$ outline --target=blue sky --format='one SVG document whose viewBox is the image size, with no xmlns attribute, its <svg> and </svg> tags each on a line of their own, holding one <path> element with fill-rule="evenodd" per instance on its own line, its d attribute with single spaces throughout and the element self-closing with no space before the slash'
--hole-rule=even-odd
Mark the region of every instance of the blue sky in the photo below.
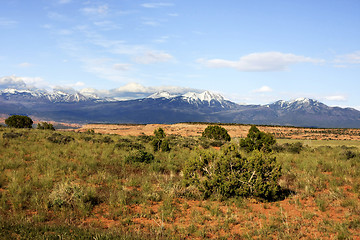
<svg viewBox="0 0 360 240">
<path fill-rule="evenodd" d="M 360 109 L 359 79 L 360 73 L 360 1 L 356 0 L 255 0 L 251 1 L 239 0 L 171 0 L 167 1 L 103 0 L 82 1 L 76 0 L 2 0 L 0 4 L 0 88 L 19 86 L 26 88 L 56 89 L 60 88 L 123 98 L 146 95 L 161 90 L 176 92 L 210 90 L 238 103 L 261 104 L 304 97 L 314 98 L 332 106 L 348 106 Z"/>
</svg>

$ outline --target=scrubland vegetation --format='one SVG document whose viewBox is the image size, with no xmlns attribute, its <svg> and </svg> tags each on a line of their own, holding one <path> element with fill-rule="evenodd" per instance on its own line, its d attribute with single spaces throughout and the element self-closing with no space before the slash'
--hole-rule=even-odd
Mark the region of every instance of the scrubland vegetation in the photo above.
<svg viewBox="0 0 360 240">
<path fill-rule="evenodd" d="M 356 142 L 329 141 L 319 144 L 286 140 L 277 141 L 268 135 L 261 134 L 254 129 L 252 142 L 248 139 L 242 140 L 233 135 L 231 141 L 170 135 L 160 131 L 151 136 L 125 136 L 95 134 L 92 130 L 84 133 L 49 131 L 40 129 L 18 129 L 1 127 L 0 132 L 0 238 L 5 239 L 199 239 L 207 238 L 242 239 L 360 239 L 360 151 Z"/>
</svg>

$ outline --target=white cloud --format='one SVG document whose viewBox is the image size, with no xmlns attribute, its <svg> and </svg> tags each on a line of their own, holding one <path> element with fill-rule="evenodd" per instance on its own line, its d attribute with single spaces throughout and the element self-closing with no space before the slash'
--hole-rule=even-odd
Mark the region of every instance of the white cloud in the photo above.
<svg viewBox="0 0 360 240">
<path fill-rule="evenodd" d="M 324 97 L 325 100 L 334 101 L 345 101 L 347 100 L 346 96 L 342 95 L 331 95 L 333 96 L 328 96 Z"/>
<path fill-rule="evenodd" d="M 69 21 L 69 18 L 67 16 L 60 14 L 56 12 L 49 12 L 47 15 L 50 19 L 58 21 L 62 21 L 64 22 Z"/>
<path fill-rule="evenodd" d="M 252 92 L 257 93 L 263 93 L 272 92 L 273 90 L 268 86 L 263 86 L 261 88 L 257 89 L 256 89 Z"/>
<path fill-rule="evenodd" d="M 168 36 L 163 36 L 159 38 L 154 40 L 153 42 L 159 43 L 163 43 L 167 42 L 170 37 Z"/>
<path fill-rule="evenodd" d="M 108 14 L 109 8 L 107 4 L 106 4 L 95 7 L 90 7 L 82 8 L 80 11 L 85 14 L 88 15 L 93 15 L 104 16 Z"/>
<path fill-rule="evenodd" d="M 42 88 L 49 87 L 48 83 L 44 81 L 45 80 L 40 77 L 21 77 L 22 80 L 26 83 L 27 87 L 32 88 Z"/>
<path fill-rule="evenodd" d="M 137 63 L 144 64 L 148 64 L 160 62 L 167 62 L 173 60 L 173 56 L 167 53 L 161 52 L 149 51 L 144 54 L 145 55 L 135 57 L 134 60 Z"/>
<path fill-rule="evenodd" d="M 116 70 L 123 71 L 127 71 L 131 69 L 131 64 L 119 63 L 117 63 L 113 65 L 113 68 Z"/>
<path fill-rule="evenodd" d="M 105 20 L 107 21 L 98 21 L 93 23 L 94 25 L 98 27 L 102 30 L 106 31 L 111 30 L 121 29 L 121 27 L 113 22 L 111 21 Z"/>
<path fill-rule="evenodd" d="M 71 35 L 73 32 L 71 30 L 65 29 L 61 29 L 56 32 L 58 35 L 64 35 L 62 36 Z"/>
<path fill-rule="evenodd" d="M 213 68 L 232 68 L 236 69 L 240 71 L 251 72 L 279 71 L 283 71 L 287 69 L 290 65 L 298 63 L 321 63 L 325 61 L 320 59 L 315 59 L 308 57 L 295 55 L 290 53 L 272 52 L 264 52 L 262 53 L 254 53 L 247 55 L 241 57 L 238 61 L 234 61 L 221 59 L 212 59 L 208 60 L 204 59 L 200 59 L 197 61 L 208 67 Z"/>
<path fill-rule="evenodd" d="M 19 77 L 12 75 L 14 76 L 5 76 L 0 78 L 0 88 L 4 89 L 7 88 L 25 89 L 42 88 L 50 87 L 49 86 L 42 78 L 38 77 Z"/>
<path fill-rule="evenodd" d="M 174 6 L 174 4 L 173 3 L 169 3 L 159 2 L 157 3 L 147 3 L 141 4 L 142 7 L 147 8 L 153 8 L 168 7 Z"/>
<path fill-rule="evenodd" d="M 21 89 L 26 88 L 26 85 L 22 78 L 14 76 L 5 76 L 0 78 L 0 88 L 19 88 Z"/>
<path fill-rule="evenodd" d="M 156 26 L 160 25 L 159 24 L 158 22 L 150 20 L 146 21 L 143 21 L 142 24 L 155 27 Z"/>
<path fill-rule="evenodd" d="M 18 66 L 24 68 L 31 67 L 32 65 L 32 64 L 27 62 L 23 62 L 23 63 L 18 64 Z"/>
<path fill-rule="evenodd" d="M 88 72 L 94 74 L 99 77 L 103 79 L 105 79 L 117 82 L 127 82 L 132 80 L 134 80 L 127 76 L 127 70 L 129 70 L 131 65 L 129 65 L 118 63 L 114 63 L 114 60 L 109 58 L 81 58 L 80 61 L 84 64 L 83 69 Z"/>
<path fill-rule="evenodd" d="M 71 87 L 82 87 L 86 85 L 84 82 L 79 81 L 73 84 L 66 84 L 66 86 Z"/>
<path fill-rule="evenodd" d="M 116 89 L 113 90 L 117 92 L 119 93 L 122 92 L 141 93 L 150 93 L 151 91 L 147 88 L 137 83 L 133 82 L 125 85 Z"/>
<path fill-rule="evenodd" d="M 0 27 L 5 27 L 7 28 L 14 27 L 19 23 L 16 21 L 3 18 L 0 18 Z"/>
<path fill-rule="evenodd" d="M 203 90 L 173 86 L 167 86 L 147 87 L 142 85 L 138 83 L 132 82 L 123 86 L 109 91 L 109 97 L 112 97 L 121 100 L 144 98 L 149 96 L 157 92 L 161 92 L 165 91 L 170 93 L 172 95 L 178 95 L 183 94 L 189 92 L 203 92 Z"/>
<path fill-rule="evenodd" d="M 135 82 L 130 82 L 118 88 L 107 90 L 100 90 L 91 88 L 87 88 L 80 90 L 81 93 L 86 95 L 96 95 L 102 97 L 107 97 L 114 98 L 118 100 L 126 100 L 144 98 L 149 96 L 157 92 L 161 92 L 165 91 L 170 93 L 172 95 L 180 95 L 189 92 L 195 92 L 199 93 L 204 91 L 204 90 L 188 88 L 181 87 L 175 86 L 165 86 L 147 87 Z"/>
<path fill-rule="evenodd" d="M 360 51 L 355 51 L 355 52 L 343 55 L 337 56 L 335 60 L 336 63 L 345 63 L 356 64 L 360 64 Z"/>
<path fill-rule="evenodd" d="M 61 4 L 66 4 L 71 2 L 71 0 L 59 0 L 58 3 Z"/>
</svg>

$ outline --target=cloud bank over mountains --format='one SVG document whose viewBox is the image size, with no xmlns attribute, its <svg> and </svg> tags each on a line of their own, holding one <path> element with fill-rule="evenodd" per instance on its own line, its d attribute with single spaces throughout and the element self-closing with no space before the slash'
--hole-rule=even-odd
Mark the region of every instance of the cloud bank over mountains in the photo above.
<svg viewBox="0 0 360 240">
<path fill-rule="evenodd" d="M 240 57 L 239 61 L 234 61 L 222 59 L 208 59 L 210 60 L 203 59 L 199 59 L 198 62 L 203 64 L 208 67 L 213 68 L 233 68 L 239 71 L 248 72 L 256 72 L 279 71 L 283 71 L 288 69 L 290 65 L 301 63 L 310 63 L 317 64 L 326 62 L 322 59 L 316 59 L 308 57 L 296 55 L 291 53 L 271 52 L 260 52 L 258 53 L 253 53 Z"/>
<path fill-rule="evenodd" d="M 190 92 L 200 93 L 204 91 L 203 89 L 198 89 L 182 87 L 172 86 L 144 86 L 138 83 L 133 82 L 127 84 L 120 87 L 107 90 L 103 89 L 85 88 L 77 90 L 72 87 L 81 87 L 83 84 L 79 82 L 75 84 L 62 86 L 48 86 L 45 88 L 40 88 L 36 85 L 43 85 L 43 80 L 40 78 L 28 78 L 13 76 L 6 76 L 4 77 L 0 77 L 0 90 L 2 89 L 11 88 L 21 90 L 25 90 L 27 89 L 40 91 L 44 92 L 59 91 L 71 94 L 78 92 L 86 96 L 97 96 L 103 98 L 112 98 L 118 100 L 126 100 L 144 98 L 158 92 L 167 92 L 173 95 L 181 95 Z"/>
</svg>

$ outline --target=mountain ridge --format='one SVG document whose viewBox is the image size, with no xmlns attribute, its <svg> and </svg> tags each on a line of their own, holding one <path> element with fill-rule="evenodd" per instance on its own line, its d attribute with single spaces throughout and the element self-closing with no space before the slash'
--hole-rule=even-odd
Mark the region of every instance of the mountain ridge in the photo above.
<svg viewBox="0 0 360 240">
<path fill-rule="evenodd" d="M 189 122 L 216 122 L 273 125 L 289 125 L 293 126 L 360 128 L 360 111 L 350 108 L 330 107 L 316 100 L 307 98 L 300 98 L 287 101 L 281 100 L 265 105 L 241 105 L 225 99 L 222 95 L 206 91 L 201 93 L 191 92 L 175 95 L 165 91 L 152 94 L 145 98 L 130 100 L 117 100 L 109 98 L 102 98 L 96 95 L 88 95 L 77 92 L 68 93 L 60 90 L 49 92 L 38 90 L 28 90 L 6 89 L 0 91 L 0 113 L 7 114 L 18 114 L 33 115 L 46 120 L 53 120 L 84 123 L 92 122 L 109 123 L 166 123 Z"/>
</svg>

